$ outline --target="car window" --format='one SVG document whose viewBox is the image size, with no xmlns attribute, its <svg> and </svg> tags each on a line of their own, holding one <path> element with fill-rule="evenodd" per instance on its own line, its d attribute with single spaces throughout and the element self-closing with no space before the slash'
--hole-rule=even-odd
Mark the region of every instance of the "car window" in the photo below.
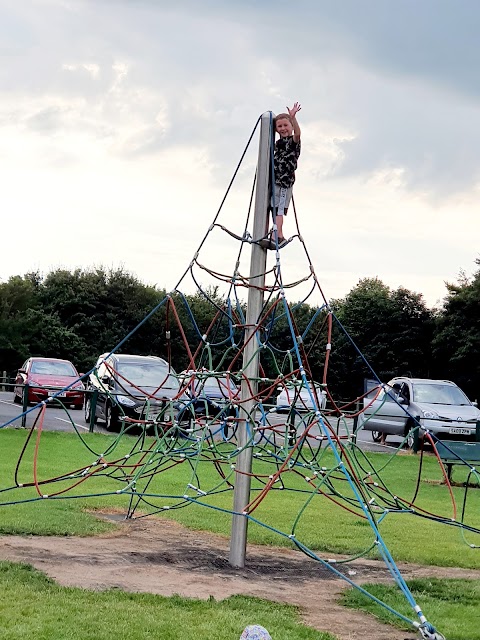
<svg viewBox="0 0 480 640">
<path fill-rule="evenodd" d="M 459 387 L 440 383 L 436 384 L 423 384 L 419 383 L 414 385 L 413 389 L 414 399 L 415 402 L 419 402 L 433 404 L 454 405 L 469 405 L 471 404 L 467 397 Z"/>
<path fill-rule="evenodd" d="M 407 402 L 410 402 L 410 391 L 407 383 L 402 383 L 399 393 L 399 395 L 407 400 Z"/>
<path fill-rule="evenodd" d="M 68 362 L 42 361 L 33 361 L 30 372 L 36 374 L 76 377 L 77 374 L 72 364 Z"/>
</svg>

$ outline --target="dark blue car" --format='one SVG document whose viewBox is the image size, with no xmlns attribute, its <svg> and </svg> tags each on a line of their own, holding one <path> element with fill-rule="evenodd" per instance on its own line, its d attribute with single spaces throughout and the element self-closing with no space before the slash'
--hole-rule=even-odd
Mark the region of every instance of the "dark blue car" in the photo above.
<svg viewBox="0 0 480 640">
<path fill-rule="evenodd" d="M 239 388 L 230 376 L 224 373 L 218 373 L 206 370 L 190 370 L 180 374 L 179 379 L 188 399 L 178 417 L 180 423 L 190 422 L 191 428 L 196 420 L 206 421 L 213 426 L 217 424 L 225 425 L 228 420 L 238 416 L 238 404 L 240 397 L 240 392 Z"/>
</svg>

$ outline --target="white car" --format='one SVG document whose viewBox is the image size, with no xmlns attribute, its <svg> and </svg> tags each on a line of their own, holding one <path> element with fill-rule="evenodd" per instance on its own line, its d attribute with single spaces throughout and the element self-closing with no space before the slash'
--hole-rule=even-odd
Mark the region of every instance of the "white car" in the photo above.
<svg viewBox="0 0 480 640">
<path fill-rule="evenodd" d="M 287 413 L 293 408 L 299 412 L 307 412 L 325 408 L 326 404 L 326 392 L 321 384 L 309 381 L 307 387 L 302 380 L 287 382 L 277 388 L 281 391 L 276 399 L 277 413 Z"/>
<path fill-rule="evenodd" d="M 413 443 L 411 429 L 420 425 L 420 438 L 427 429 L 438 438 L 473 439 L 476 433 L 476 424 L 480 419 L 480 411 L 456 384 L 451 381 L 401 377 L 396 377 L 384 386 L 372 403 L 372 392 L 364 400 L 365 411 L 359 416 L 358 427 L 372 432 L 372 436 L 375 441 L 379 441 L 383 433 L 404 437 L 411 435 L 407 443 L 410 447 Z"/>
</svg>

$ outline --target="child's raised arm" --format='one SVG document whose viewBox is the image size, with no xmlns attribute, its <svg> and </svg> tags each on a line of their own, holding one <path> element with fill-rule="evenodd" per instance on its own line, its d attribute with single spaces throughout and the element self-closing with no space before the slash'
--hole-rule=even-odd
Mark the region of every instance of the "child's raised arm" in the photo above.
<svg viewBox="0 0 480 640">
<path fill-rule="evenodd" d="M 301 105 L 296 101 L 291 109 L 287 105 L 287 109 L 292 121 L 293 129 L 293 137 L 295 142 L 299 142 L 301 135 L 301 131 L 296 118 L 296 114 L 301 110 Z"/>
</svg>

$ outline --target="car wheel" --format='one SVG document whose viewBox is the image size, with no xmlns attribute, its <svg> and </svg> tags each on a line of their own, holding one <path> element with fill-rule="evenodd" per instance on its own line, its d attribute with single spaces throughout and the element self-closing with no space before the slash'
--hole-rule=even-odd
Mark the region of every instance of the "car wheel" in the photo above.
<svg viewBox="0 0 480 640">
<path fill-rule="evenodd" d="M 114 414 L 111 405 L 106 404 L 105 415 L 105 427 L 107 431 L 109 431 L 113 430 L 118 427 L 118 420 Z"/>
<path fill-rule="evenodd" d="M 379 443 L 381 440 L 383 432 L 377 431 L 372 431 L 371 433 L 373 441 Z"/>
<path fill-rule="evenodd" d="M 91 399 L 87 398 L 84 405 L 84 412 L 85 422 L 89 424 L 90 424 L 91 418 Z M 95 415 L 93 419 L 93 424 L 97 424 L 97 419 Z"/>
</svg>

